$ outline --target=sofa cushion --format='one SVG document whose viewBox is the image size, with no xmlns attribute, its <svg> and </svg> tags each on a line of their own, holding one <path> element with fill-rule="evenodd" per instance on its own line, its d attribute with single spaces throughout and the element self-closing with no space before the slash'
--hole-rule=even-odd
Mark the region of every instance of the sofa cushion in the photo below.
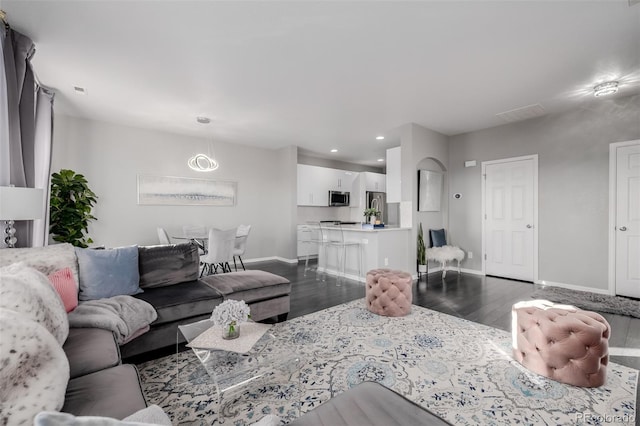
<svg viewBox="0 0 640 426">
<path fill-rule="evenodd" d="M 68 337 L 63 347 L 69 361 L 71 379 L 108 368 L 116 366 L 120 364 L 120 353 L 112 331 L 98 328 L 70 328 Z"/>
<path fill-rule="evenodd" d="M 10 309 L 20 313 L 44 326 L 57 340 L 61 346 L 67 338 L 69 329 L 68 318 L 63 303 L 45 275 L 22 262 L 6 267 L 0 268 L 0 307 Z"/>
<path fill-rule="evenodd" d="M 67 267 L 48 275 L 48 278 L 51 284 L 55 289 L 64 305 L 66 312 L 69 313 L 78 306 L 78 285 L 74 279 L 71 268 Z"/>
<path fill-rule="evenodd" d="M 79 300 L 84 301 L 111 297 L 119 295 L 133 295 L 142 292 L 139 286 L 138 257 L 138 246 L 130 246 L 104 250 L 100 250 L 76 248 L 76 254 L 78 259 L 80 278 L 80 287 Z"/>
<path fill-rule="evenodd" d="M 311 425 L 318 426 L 322 425 L 343 426 L 366 425 L 371 426 L 440 425 L 450 425 L 450 423 L 393 391 L 375 382 L 364 382 L 335 397 L 306 413 L 288 425 L 293 426 Z"/>
<path fill-rule="evenodd" d="M 197 280 L 199 272 L 199 261 L 198 246 L 194 243 L 185 243 L 181 244 L 138 247 L 139 256 L 138 261 L 140 278 L 139 282 L 141 289 L 167 286 L 185 282 Z"/>
<path fill-rule="evenodd" d="M 197 280 L 169 286 L 150 289 L 144 293 L 134 296 L 149 303 L 156 309 L 158 317 L 152 326 L 170 322 L 177 321 L 204 314 L 211 314 L 212 310 L 216 306 L 222 301 L 222 297 L 220 293 L 214 289 L 206 285 L 201 281 Z"/>
<path fill-rule="evenodd" d="M 249 304 L 256 301 L 269 299 L 289 294 L 291 290 L 291 286 L 290 281 L 283 277 L 268 272 L 256 270 L 251 270 L 224 274 L 210 275 L 202 279 L 207 285 L 215 289 L 226 297 L 233 294 L 232 299 L 237 300 L 243 300 Z"/>
<path fill-rule="evenodd" d="M 8 266 L 14 263 L 22 262 L 44 274 L 48 275 L 62 268 L 69 267 L 72 271 L 76 285 L 79 281 L 78 266 L 74 247 L 68 243 L 62 244 L 55 244 L 43 247 L 31 248 L 13 248 L 10 250 L 0 250 L 0 267 Z"/>
<path fill-rule="evenodd" d="M 132 365 L 125 364 L 103 370 L 70 380 L 67 388 L 64 406 L 61 411 L 78 416 L 104 416 L 122 419 L 146 407 L 146 402 L 141 388 L 137 369 Z"/>
</svg>

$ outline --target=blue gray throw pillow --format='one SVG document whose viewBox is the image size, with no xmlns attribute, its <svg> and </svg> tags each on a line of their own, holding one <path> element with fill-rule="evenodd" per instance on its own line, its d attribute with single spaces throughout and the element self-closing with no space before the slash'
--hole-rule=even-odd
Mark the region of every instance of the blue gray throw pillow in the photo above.
<svg viewBox="0 0 640 426">
<path fill-rule="evenodd" d="M 79 300 L 84 301 L 111 297 L 119 295 L 133 295 L 143 292 L 139 286 L 138 255 L 138 246 L 131 246 L 112 249 L 100 250 L 75 248 L 79 266 Z"/>
<path fill-rule="evenodd" d="M 439 247 L 447 245 L 447 243 L 444 229 L 441 229 L 437 230 L 430 230 L 431 246 L 434 247 Z"/>
</svg>

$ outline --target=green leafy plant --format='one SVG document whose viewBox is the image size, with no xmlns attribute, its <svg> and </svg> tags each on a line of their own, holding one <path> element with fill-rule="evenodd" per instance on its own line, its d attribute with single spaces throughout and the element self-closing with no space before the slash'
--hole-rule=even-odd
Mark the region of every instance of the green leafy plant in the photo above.
<svg viewBox="0 0 640 426">
<path fill-rule="evenodd" d="M 426 247 L 424 241 L 424 235 L 422 225 L 420 222 L 417 238 L 417 259 L 419 265 L 426 265 Z"/>
<path fill-rule="evenodd" d="M 376 216 L 377 217 L 380 213 L 380 211 L 375 208 L 366 208 L 363 213 L 366 218 L 368 219 L 372 216 Z"/>
<path fill-rule="evenodd" d="M 58 173 L 52 173 L 50 203 L 50 226 L 49 231 L 55 241 L 69 243 L 78 247 L 86 248 L 93 240 L 84 234 L 88 231 L 88 225 L 91 220 L 97 220 L 91 213 L 92 207 L 96 204 L 97 197 L 95 193 L 89 189 L 87 179 L 81 174 L 76 174 L 73 170 L 63 169 Z"/>
</svg>

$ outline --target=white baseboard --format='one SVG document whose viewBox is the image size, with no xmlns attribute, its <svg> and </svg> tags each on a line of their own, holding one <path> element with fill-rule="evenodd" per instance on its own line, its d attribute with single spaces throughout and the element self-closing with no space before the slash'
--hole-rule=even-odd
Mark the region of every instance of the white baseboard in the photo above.
<svg viewBox="0 0 640 426">
<path fill-rule="evenodd" d="M 282 257 L 276 256 L 275 259 L 276 260 L 283 262 L 292 264 L 296 264 L 298 263 L 298 259 L 297 258 L 293 259 L 290 259 Z"/>
<path fill-rule="evenodd" d="M 555 282 L 544 280 L 537 280 L 534 284 L 540 284 L 545 286 L 558 287 L 563 288 L 580 291 L 596 293 L 598 294 L 611 295 L 608 289 L 597 289 L 595 288 L 576 285 L 563 283 Z"/>
<path fill-rule="evenodd" d="M 484 276 L 485 274 L 480 270 L 469 269 L 465 268 L 461 268 L 461 272 L 471 274 Z M 457 271 L 457 268 L 453 267 L 449 267 L 448 270 L 452 270 Z"/>
<path fill-rule="evenodd" d="M 257 258 L 247 259 L 243 259 L 244 264 L 252 263 L 268 261 L 272 261 L 275 260 L 287 263 L 298 263 L 298 259 L 289 259 L 277 256 L 272 256 L 268 257 Z"/>
</svg>

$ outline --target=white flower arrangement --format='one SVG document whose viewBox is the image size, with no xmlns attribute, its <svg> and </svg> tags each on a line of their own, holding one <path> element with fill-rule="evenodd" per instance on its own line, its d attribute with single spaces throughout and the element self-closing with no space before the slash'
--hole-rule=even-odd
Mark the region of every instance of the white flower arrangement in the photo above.
<svg viewBox="0 0 640 426">
<path fill-rule="evenodd" d="M 235 326 L 237 323 L 246 322 L 250 315 L 250 308 L 244 301 L 226 300 L 212 310 L 213 311 L 210 320 L 214 322 L 215 325 L 221 325 L 226 327 L 231 326 Z"/>
</svg>

